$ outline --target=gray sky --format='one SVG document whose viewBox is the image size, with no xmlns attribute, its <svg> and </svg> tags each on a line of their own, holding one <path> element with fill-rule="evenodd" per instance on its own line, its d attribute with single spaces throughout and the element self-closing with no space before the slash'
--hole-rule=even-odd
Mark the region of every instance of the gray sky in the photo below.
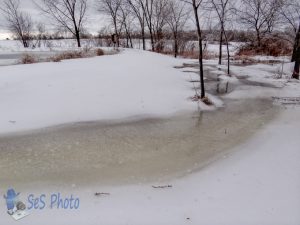
<svg viewBox="0 0 300 225">
<path fill-rule="evenodd" d="M 107 25 L 107 18 L 106 18 L 102 16 L 96 11 L 91 2 L 90 1 L 88 16 L 88 20 L 86 24 L 86 29 L 87 27 L 88 32 L 95 33 L 99 31 L 106 23 Z M 21 7 L 19 8 L 24 11 L 30 14 L 34 22 L 38 23 L 39 22 L 44 22 L 46 26 L 51 26 L 51 23 L 48 18 L 45 18 L 39 11 L 34 4 L 32 0 L 20 0 Z M 3 16 L 0 16 L 0 39 L 6 39 L 4 38 L 10 37 L 10 35 L 6 28 L 5 20 L 4 20 Z M 0 0 L 1 3 L 3 1 L 1 0 Z"/>
<path fill-rule="evenodd" d="M 85 27 L 87 31 L 94 34 L 101 30 L 104 26 L 110 24 L 109 22 L 109 18 L 106 16 L 100 15 L 100 13 L 96 11 L 95 6 L 94 0 L 89 0 L 88 5 L 89 3 L 89 9 L 87 13 L 88 17 L 88 21 L 86 23 Z M 32 18 L 35 23 L 43 22 L 48 28 L 48 30 L 52 28 L 53 28 L 53 22 L 49 21 L 49 18 L 45 18 L 39 11 L 33 2 L 33 0 L 20 0 L 21 8 L 21 10 L 30 14 Z M 7 31 L 4 18 L 3 18 L 0 13 L 0 39 L 10 38 L 11 34 Z M 204 27 L 209 25 L 207 16 L 204 16 L 204 18 L 202 21 Z M 188 25 L 188 27 L 192 27 L 195 25 L 194 24 L 191 20 Z M 215 20 L 213 18 L 209 18 L 212 19 L 212 20 L 213 25 Z M 0 0 L 0 5 L 1 3 L 4 0 Z M 239 0 L 237 0 L 235 4 L 237 4 Z M 34 1 L 39 2 L 39 0 Z"/>
</svg>

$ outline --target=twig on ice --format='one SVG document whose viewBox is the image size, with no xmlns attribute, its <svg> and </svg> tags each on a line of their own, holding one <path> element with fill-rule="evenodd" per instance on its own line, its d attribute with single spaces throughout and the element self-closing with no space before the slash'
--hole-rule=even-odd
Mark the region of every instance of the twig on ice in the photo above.
<svg viewBox="0 0 300 225">
<path fill-rule="evenodd" d="M 96 191 L 95 196 L 107 196 L 111 194 L 109 193 L 103 193 L 97 192 Z"/>
<path fill-rule="evenodd" d="M 163 186 L 152 186 L 153 188 L 158 189 L 171 188 L 174 186 L 170 185 L 165 185 Z"/>
</svg>

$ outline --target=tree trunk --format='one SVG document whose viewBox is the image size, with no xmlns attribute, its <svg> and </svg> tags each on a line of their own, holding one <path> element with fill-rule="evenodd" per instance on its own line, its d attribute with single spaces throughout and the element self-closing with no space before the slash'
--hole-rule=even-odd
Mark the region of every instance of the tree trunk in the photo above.
<svg viewBox="0 0 300 225">
<path fill-rule="evenodd" d="M 296 60 L 295 63 L 293 75 L 293 78 L 298 79 L 299 79 L 299 74 L 300 60 Z"/>
<path fill-rule="evenodd" d="M 226 43 L 227 51 L 227 74 L 230 75 L 230 57 L 229 44 L 227 35 L 225 29 L 223 28 L 224 35 Z"/>
<path fill-rule="evenodd" d="M 220 44 L 219 49 L 219 65 L 223 64 L 222 63 L 222 53 L 223 39 L 223 28 L 221 28 L 220 39 L 219 46 Z"/>
<path fill-rule="evenodd" d="M 129 38 L 127 34 L 126 37 L 126 48 L 129 48 Z"/>
<path fill-rule="evenodd" d="M 152 29 L 149 29 L 150 33 L 150 36 L 152 49 L 153 53 L 155 51 L 155 47 L 153 33 Z"/>
<path fill-rule="evenodd" d="M 146 28 L 142 27 L 142 38 L 143 46 L 143 50 L 146 50 L 146 46 L 145 37 L 145 29 Z"/>
<path fill-rule="evenodd" d="M 76 38 L 78 47 L 80 48 L 81 46 L 80 34 L 79 31 L 76 31 Z"/>
<path fill-rule="evenodd" d="M 300 59 L 300 23 L 299 21 L 299 26 L 297 34 L 295 39 L 295 43 L 293 51 L 292 60 L 292 62 L 295 62 L 294 69 L 292 77 L 293 78 L 299 79 L 299 75 Z"/>
<path fill-rule="evenodd" d="M 177 58 L 178 54 L 178 41 L 176 37 L 174 40 L 174 57 Z"/>
<path fill-rule="evenodd" d="M 144 50 L 146 50 L 146 46 L 145 35 L 145 16 L 143 13 L 143 17 L 141 25 L 142 35 L 143 49 Z"/>
<path fill-rule="evenodd" d="M 129 37 L 130 43 L 130 47 L 133 48 L 133 44 L 131 34 Z"/>
<path fill-rule="evenodd" d="M 22 41 L 24 48 L 28 48 L 29 47 L 27 41 L 24 39 L 22 39 Z"/>
<path fill-rule="evenodd" d="M 257 42 L 257 46 L 260 47 L 261 47 L 261 37 L 260 32 L 257 28 L 256 30 Z"/>
<path fill-rule="evenodd" d="M 117 41 L 116 39 L 118 49 L 120 46 L 119 37 L 118 32 L 116 19 L 115 18 L 114 25 L 115 33 L 116 37 Z"/>
<path fill-rule="evenodd" d="M 200 97 L 203 98 L 205 97 L 205 92 L 204 79 L 203 62 L 203 57 L 202 40 L 202 34 L 200 26 L 199 18 L 198 13 L 198 8 L 197 8 L 195 0 L 193 0 L 193 8 L 196 21 L 197 31 L 199 47 L 199 55 L 198 57 L 200 69 L 199 76 L 200 74 L 201 95 Z"/>
<path fill-rule="evenodd" d="M 130 34 L 126 24 L 126 22 L 124 22 L 124 27 L 126 35 L 126 47 L 129 48 Z"/>
</svg>

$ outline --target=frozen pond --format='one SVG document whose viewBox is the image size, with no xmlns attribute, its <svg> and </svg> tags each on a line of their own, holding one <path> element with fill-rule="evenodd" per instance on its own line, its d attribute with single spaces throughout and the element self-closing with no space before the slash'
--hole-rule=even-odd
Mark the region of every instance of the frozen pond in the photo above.
<svg viewBox="0 0 300 225">
<path fill-rule="evenodd" d="M 199 169 L 219 157 L 223 157 L 235 146 L 244 141 L 257 131 L 260 127 L 267 123 L 277 115 L 278 109 L 270 100 L 248 100 L 244 101 L 228 101 L 226 107 L 215 112 L 196 113 L 183 113 L 167 119 L 151 119 L 135 121 L 116 121 L 81 123 L 48 128 L 37 131 L 0 138 L 0 185 L 6 184 L 23 186 L 52 184 L 63 185 L 87 185 L 92 183 L 115 184 L 160 181 L 184 175 Z"/>
<path fill-rule="evenodd" d="M 40 59 L 45 59 L 55 55 L 58 52 L 52 51 L 30 51 L 28 52 L 8 52 L 10 53 L 4 52 L 0 52 L 0 66 L 5 66 L 18 64 L 24 54 L 29 54 Z"/>
</svg>

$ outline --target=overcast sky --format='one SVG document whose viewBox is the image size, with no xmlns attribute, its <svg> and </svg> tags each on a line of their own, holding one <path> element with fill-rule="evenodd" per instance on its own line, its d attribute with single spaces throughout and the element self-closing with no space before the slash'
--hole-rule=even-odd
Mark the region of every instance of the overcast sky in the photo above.
<svg viewBox="0 0 300 225">
<path fill-rule="evenodd" d="M 107 24 L 108 24 L 108 18 L 105 17 L 100 15 L 93 6 L 90 1 L 88 16 L 88 20 L 85 27 L 87 28 L 88 32 L 95 33 L 96 33 Z M 34 22 L 44 22 L 46 25 L 51 26 L 51 23 L 48 18 L 45 18 L 39 11 L 34 4 L 32 0 L 20 0 L 21 7 L 20 7 L 22 11 L 24 11 L 30 14 Z M 8 31 L 7 32 L 5 21 L 2 15 L 0 13 L 0 39 L 4 39 L 11 36 L 10 35 Z M 0 5 L 1 3 L 4 0 L 0 0 Z"/>
<path fill-rule="evenodd" d="M 110 24 L 109 19 L 107 16 L 102 15 L 96 10 L 94 0 L 89 0 L 88 3 L 89 5 L 87 15 L 88 15 L 88 19 L 85 25 L 86 30 L 90 33 L 95 34 L 101 30 L 105 26 Z M 48 28 L 48 30 L 52 28 L 53 30 L 53 21 L 50 21 L 49 18 L 45 18 L 45 16 L 40 13 L 33 1 L 34 0 L 20 0 L 20 6 L 21 10 L 30 14 L 32 18 L 35 23 L 43 22 Z M 9 32 L 6 28 L 5 20 L 4 19 L 2 15 L 0 13 L 0 39 L 11 38 L 11 34 Z M 208 22 L 208 16 L 205 16 L 203 20 L 201 20 L 203 24 L 203 28 L 212 24 Z M 188 24 L 189 29 L 190 28 L 194 26 L 194 24 L 191 20 Z M 216 21 L 212 18 L 214 17 L 209 17 L 211 22 Z M 4 0 L 0 0 L 0 5 L 3 1 Z M 237 0 L 235 4 L 238 4 L 236 3 L 240 0 Z M 39 0 L 34 1 L 39 2 Z"/>
</svg>

